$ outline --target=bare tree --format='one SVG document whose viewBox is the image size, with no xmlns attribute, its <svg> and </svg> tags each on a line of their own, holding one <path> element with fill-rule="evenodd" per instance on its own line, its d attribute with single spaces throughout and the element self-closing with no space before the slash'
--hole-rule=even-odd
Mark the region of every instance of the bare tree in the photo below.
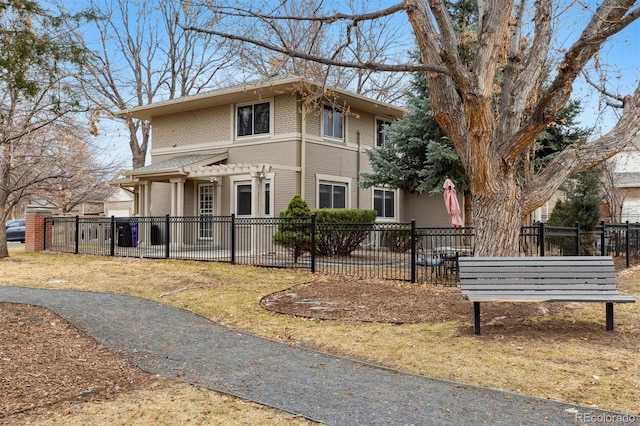
<svg viewBox="0 0 640 426">
<path fill-rule="evenodd" d="M 68 213 L 78 206 L 86 202 L 97 201 L 101 202 L 117 189 L 107 184 L 121 168 L 121 164 L 114 162 L 104 162 L 105 155 L 101 150 L 86 142 L 90 137 L 87 131 L 80 133 L 77 126 L 71 129 L 67 127 L 49 129 L 50 141 L 46 146 L 45 152 L 31 152 L 31 156 L 41 158 L 47 156 L 55 160 L 38 165 L 39 171 L 57 177 L 53 179 L 47 179 L 32 187 L 29 191 L 29 200 L 38 202 L 57 207 L 60 214 Z"/>
<path fill-rule="evenodd" d="M 56 144 L 58 131 L 67 126 L 75 127 L 78 123 L 72 118 L 82 112 L 80 100 L 75 94 L 79 92 L 74 78 L 80 65 L 86 60 L 82 46 L 70 42 L 61 28 L 60 22 L 73 22 L 75 17 L 43 9 L 33 1 L 22 0 L 3 4 L 0 10 L 0 258 L 8 256 L 6 238 L 5 221 L 19 202 L 26 199 L 35 187 L 47 181 L 73 175 L 73 171 L 60 168 L 52 171 L 51 165 L 58 164 L 59 157 L 55 156 L 52 149 Z"/>
<path fill-rule="evenodd" d="M 520 225 L 534 209 L 542 205 L 569 176 L 594 166 L 613 156 L 639 135 L 640 84 L 632 95 L 621 96 L 623 111 L 614 128 L 608 133 L 588 143 L 568 146 L 543 169 L 525 181 L 520 178 L 522 156 L 531 145 L 536 135 L 551 123 L 569 99 L 577 79 L 610 38 L 626 29 L 640 16 L 637 0 L 603 0 L 587 21 L 573 44 L 563 51 L 553 51 L 554 21 L 553 0 L 538 0 L 531 8 L 525 0 L 515 3 L 509 0 L 478 0 L 479 16 L 475 47 L 468 62 L 461 57 L 460 42 L 445 0 L 406 0 L 385 9 L 357 13 L 316 13 L 312 16 L 288 15 L 280 10 L 266 12 L 253 9 L 251 4 L 232 6 L 217 1 L 205 7 L 216 19 L 214 26 L 195 26 L 184 23 L 185 28 L 202 33 L 252 44 L 286 56 L 315 61 L 326 65 L 390 72 L 425 71 L 434 116 L 451 141 L 464 165 L 473 199 L 473 222 L 476 229 L 477 255 L 513 255 L 517 253 Z M 405 13 L 420 51 L 422 64 L 366 63 L 355 57 L 343 58 L 338 55 L 350 41 L 350 30 L 364 22 L 400 13 Z M 299 20 L 337 26 L 342 36 L 332 55 L 315 56 L 286 43 L 276 43 L 236 32 L 223 24 L 226 19 L 244 19 L 266 23 L 279 21 Z M 578 1 L 566 7 L 583 8 Z M 525 19 L 532 16 L 531 25 L 527 25 Z M 496 96 L 496 84 L 501 88 Z"/>
<path fill-rule="evenodd" d="M 601 178 L 601 185 L 604 201 L 608 209 L 608 221 L 614 223 L 620 223 L 622 220 L 623 207 L 626 199 L 626 190 L 620 187 L 620 178 L 621 174 L 617 172 L 617 163 L 616 158 L 611 158 L 600 166 L 602 171 Z"/>
<path fill-rule="evenodd" d="M 363 21 L 344 30 L 349 32 L 350 43 L 343 43 L 336 49 L 336 34 L 321 18 L 324 1 L 318 0 L 302 0 L 298 2 L 283 2 L 280 12 L 290 16 L 298 14 L 319 18 L 314 20 L 302 19 L 272 20 L 255 22 L 250 20 L 240 20 L 236 25 L 244 28 L 240 33 L 252 33 L 254 38 L 266 41 L 272 45 L 283 44 L 312 57 L 331 57 L 342 61 L 355 60 L 365 63 L 375 63 L 396 62 L 407 59 L 410 51 L 415 48 L 407 38 L 402 36 L 401 28 L 392 25 L 390 16 L 374 21 Z M 242 62 L 246 73 L 253 77 L 257 74 L 266 77 L 276 74 L 287 74 L 306 77 L 320 83 L 324 82 L 327 86 L 349 89 L 360 94 L 388 102 L 394 102 L 403 97 L 407 84 L 407 76 L 401 73 L 380 73 L 369 69 L 337 67 L 269 50 L 260 46 L 244 43 L 240 47 Z M 367 4 L 378 3 L 364 0 L 351 0 L 343 3 L 353 12 Z"/>
<path fill-rule="evenodd" d="M 93 5 L 102 13 L 101 19 L 94 21 L 99 37 L 98 46 L 94 48 L 94 59 L 88 68 L 87 91 L 96 104 L 110 118 L 124 121 L 127 128 L 133 168 L 144 167 L 150 139 L 150 124 L 142 120 L 113 115 L 118 111 L 159 101 L 193 94 L 214 86 L 218 72 L 234 64 L 233 55 L 228 45 L 218 39 L 191 32 L 185 32 L 177 23 L 177 18 L 191 25 L 200 24 L 199 17 L 188 8 L 179 8 L 176 1 L 162 0 L 151 2 L 131 2 L 127 0 L 117 0 Z"/>
</svg>

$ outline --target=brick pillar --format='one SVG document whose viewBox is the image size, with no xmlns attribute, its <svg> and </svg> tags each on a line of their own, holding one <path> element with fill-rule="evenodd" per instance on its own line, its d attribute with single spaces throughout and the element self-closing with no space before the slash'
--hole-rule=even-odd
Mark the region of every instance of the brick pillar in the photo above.
<svg viewBox="0 0 640 426">
<path fill-rule="evenodd" d="M 26 222 L 25 233 L 25 252 L 34 252 L 41 251 L 51 244 L 52 238 L 52 222 L 50 221 L 46 222 L 46 233 L 45 230 L 45 219 L 49 219 L 53 217 L 53 211 L 46 208 L 28 206 L 25 211 L 25 218 Z M 45 245 L 45 235 L 47 240 Z"/>
</svg>

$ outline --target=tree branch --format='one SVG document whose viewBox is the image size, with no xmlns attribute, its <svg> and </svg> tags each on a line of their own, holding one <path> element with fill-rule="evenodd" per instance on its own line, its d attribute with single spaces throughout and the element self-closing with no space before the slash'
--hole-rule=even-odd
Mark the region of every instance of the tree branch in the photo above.
<svg viewBox="0 0 640 426">
<path fill-rule="evenodd" d="M 557 155 L 542 172 L 535 176 L 523 189 L 523 194 L 528 194 L 524 204 L 525 210 L 529 212 L 542 205 L 565 180 L 572 175 L 591 168 L 612 157 L 623 149 L 629 144 L 640 137 L 640 83 L 632 96 L 625 97 L 623 115 L 616 125 L 610 132 L 594 141 L 586 143 L 580 146 L 572 146 L 568 147 Z"/>
<path fill-rule="evenodd" d="M 623 29 L 640 16 L 638 8 L 627 15 L 627 11 L 634 5 L 635 0 L 605 0 L 585 28 L 580 37 L 570 48 L 565 55 L 561 64 L 557 69 L 558 73 L 550 86 L 542 95 L 534 107 L 530 116 L 510 142 L 502 147 L 500 154 L 508 163 L 514 163 L 523 151 L 534 139 L 535 135 L 544 129 L 555 117 L 566 103 L 571 93 L 571 87 L 580 72 L 591 58 L 597 53 L 607 38 Z"/>
<path fill-rule="evenodd" d="M 355 62 L 350 62 L 328 59 L 324 57 L 309 54 L 290 48 L 277 46 L 270 43 L 243 36 L 191 26 L 181 27 L 186 31 L 194 31 L 220 37 L 247 43 L 292 57 L 307 60 L 332 66 L 361 69 L 384 72 L 414 72 L 427 71 L 445 74 L 449 73 L 444 66 L 416 64 L 397 64 L 393 65 L 380 63 L 368 62 L 361 63 Z"/>
</svg>

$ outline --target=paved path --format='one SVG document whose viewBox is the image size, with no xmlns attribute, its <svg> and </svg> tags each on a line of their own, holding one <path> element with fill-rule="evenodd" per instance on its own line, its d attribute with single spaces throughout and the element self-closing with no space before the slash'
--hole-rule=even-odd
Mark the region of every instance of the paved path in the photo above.
<svg viewBox="0 0 640 426">
<path fill-rule="evenodd" d="M 370 364 L 333 356 L 229 330 L 223 326 L 185 310 L 143 299 L 113 294 L 0 286 L 0 301 L 33 304 L 51 309 L 111 349 L 120 352 L 143 370 L 240 397 L 331 425 L 561 425 L 582 424 L 580 416 L 608 414 L 593 409 L 399 372 Z"/>
</svg>

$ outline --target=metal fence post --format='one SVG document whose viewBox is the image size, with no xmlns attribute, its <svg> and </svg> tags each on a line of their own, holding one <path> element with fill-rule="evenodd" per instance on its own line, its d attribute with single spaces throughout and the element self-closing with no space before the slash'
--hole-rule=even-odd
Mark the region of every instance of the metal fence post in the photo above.
<svg viewBox="0 0 640 426">
<path fill-rule="evenodd" d="M 110 241 L 110 256 L 113 257 L 115 256 L 115 239 L 116 233 L 115 218 L 112 214 L 110 224 L 110 234 L 111 232 Z"/>
<path fill-rule="evenodd" d="M 630 228 L 629 222 L 627 219 L 626 224 L 626 230 L 625 234 L 626 238 L 626 248 L 625 252 L 626 262 L 626 267 L 629 268 L 630 266 L 630 234 L 629 236 Z"/>
<path fill-rule="evenodd" d="M 316 215 L 314 212 L 311 216 L 311 228 L 310 233 L 311 241 L 310 246 L 311 268 L 311 272 L 314 273 L 316 272 Z"/>
<path fill-rule="evenodd" d="M 75 217 L 75 243 L 74 254 L 78 254 L 79 252 L 79 217 L 77 214 Z"/>
<path fill-rule="evenodd" d="M 606 250 L 605 246 L 606 242 L 606 228 L 604 220 L 602 220 L 601 223 L 601 229 L 602 229 L 600 237 L 600 245 L 601 245 L 600 249 L 600 253 L 601 257 L 606 255 Z"/>
<path fill-rule="evenodd" d="M 235 214 L 234 212 L 231 216 L 231 260 L 230 258 L 231 264 L 235 264 L 235 252 L 236 240 L 235 218 Z"/>
<path fill-rule="evenodd" d="M 415 219 L 411 219 L 411 244 L 410 248 L 411 252 L 411 267 L 410 271 L 411 275 L 410 282 L 415 284 L 417 277 L 417 271 L 416 262 L 417 258 L 416 253 L 416 223 Z"/>
<path fill-rule="evenodd" d="M 539 222 L 538 236 L 539 246 L 539 255 L 542 257 L 546 256 L 545 255 L 545 226 L 544 222 Z"/>
<path fill-rule="evenodd" d="M 165 220 L 165 251 L 164 255 L 165 259 L 169 259 L 170 255 L 170 215 L 166 213 Z"/>
</svg>

